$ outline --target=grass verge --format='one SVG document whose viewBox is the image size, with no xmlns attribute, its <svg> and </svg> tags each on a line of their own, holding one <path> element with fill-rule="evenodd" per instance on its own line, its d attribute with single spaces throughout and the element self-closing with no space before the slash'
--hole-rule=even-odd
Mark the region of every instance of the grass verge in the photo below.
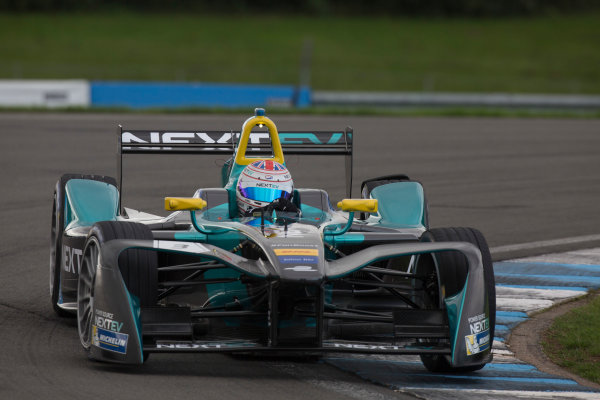
<svg viewBox="0 0 600 400">
<path fill-rule="evenodd" d="M 589 303 L 582 307 L 575 309 L 564 315 L 555 319 L 552 325 L 543 338 L 541 343 L 544 351 L 554 363 L 576 374 L 593 382 L 600 384 L 600 342 L 599 338 L 600 326 L 600 296 L 596 295 Z"/>
<path fill-rule="evenodd" d="M 472 19 L 353 17 L 320 18 L 264 15 L 241 16 L 132 13 L 123 12 L 107 14 L 0 14 L 0 79 L 63 79 L 228 82 L 272 84 L 294 84 L 298 82 L 300 57 L 306 39 L 313 43 L 311 77 L 311 86 L 316 90 L 547 93 L 600 93 L 600 13 L 561 15 L 528 18 Z"/>
</svg>

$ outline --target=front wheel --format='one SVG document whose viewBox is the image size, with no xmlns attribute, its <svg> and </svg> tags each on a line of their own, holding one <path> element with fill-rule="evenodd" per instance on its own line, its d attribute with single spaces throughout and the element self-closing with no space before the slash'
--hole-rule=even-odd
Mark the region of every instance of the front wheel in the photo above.
<svg viewBox="0 0 600 400">
<path fill-rule="evenodd" d="M 96 274 L 99 263 L 99 242 L 95 237 L 91 237 L 88 241 L 85 248 L 82 263 L 78 284 L 77 299 L 77 322 L 79 335 L 81 343 L 84 349 L 88 352 L 91 345 L 92 339 L 93 300 L 94 298 L 94 286 Z"/>
<path fill-rule="evenodd" d="M 88 353 L 93 341 L 93 331 L 94 295 L 97 269 L 100 264 L 100 250 L 103 243 L 116 239 L 153 240 L 152 231 L 145 225 L 133 222 L 115 221 L 103 221 L 95 224 L 90 231 L 83 253 L 83 258 L 79 277 L 77 295 L 77 323 L 81 344 Z M 157 255 L 153 250 L 127 249 L 120 254 L 118 263 L 121 276 L 129 293 L 139 299 L 141 306 L 152 306 L 156 304 L 158 291 L 157 286 L 158 272 L 158 262 Z"/>
<path fill-rule="evenodd" d="M 423 307 L 428 308 L 434 308 L 443 307 L 443 299 L 434 293 L 442 293 L 445 298 L 456 294 L 464 287 L 468 273 L 468 264 L 465 256 L 456 251 L 437 253 L 433 256 L 429 255 L 421 258 L 416 267 L 418 274 L 435 272 L 435 265 L 444 266 L 440 269 L 440 275 L 430 284 L 435 285 L 435 289 L 429 296 L 425 296 Z M 472 228 L 436 228 L 428 231 L 422 237 L 422 241 L 433 242 L 467 242 L 476 246 L 481 252 L 486 293 L 489 306 L 489 324 L 490 340 L 493 341 L 495 328 L 496 312 L 496 305 L 495 284 L 492 260 L 488 245 L 480 231 Z M 439 355 L 421 355 L 421 359 L 425 367 L 432 372 L 453 372 L 458 373 L 475 371 L 484 367 L 486 363 L 467 367 L 453 367 L 447 356 Z"/>
</svg>

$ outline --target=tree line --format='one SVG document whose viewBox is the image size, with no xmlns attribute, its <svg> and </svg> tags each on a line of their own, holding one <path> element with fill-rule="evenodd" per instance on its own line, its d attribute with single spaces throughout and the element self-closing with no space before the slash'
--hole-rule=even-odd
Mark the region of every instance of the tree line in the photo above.
<svg viewBox="0 0 600 400">
<path fill-rule="evenodd" d="M 9 12 L 16 12 L 99 11 L 172 12 L 200 13 L 232 13 L 236 14 L 259 13 L 314 15 L 323 16 L 336 15 L 359 16 L 363 15 L 402 16 L 521 16 L 580 12 L 600 9 L 600 1 L 594 0 L 289 0 L 285 1 L 275 0 L 0 0 L 0 11 Z"/>
</svg>

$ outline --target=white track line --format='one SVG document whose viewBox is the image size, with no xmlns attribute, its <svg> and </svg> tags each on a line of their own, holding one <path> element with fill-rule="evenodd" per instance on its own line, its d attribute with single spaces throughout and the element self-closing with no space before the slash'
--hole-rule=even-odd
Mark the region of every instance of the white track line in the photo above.
<svg viewBox="0 0 600 400">
<path fill-rule="evenodd" d="M 584 295 L 588 292 L 583 291 L 552 289 L 539 289 L 496 286 L 497 311 L 519 311 L 527 313 L 538 311 L 541 309 L 548 308 L 559 302 Z"/>
<path fill-rule="evenodd" d="M 596 241 L 600 241 L 600 234 L 595 235 L 589 235 L 558 239 L 542 241 L 511 245 L 500 246 L 491 248 L 490 250 L 492 254 L 499 253 L 522 250 L 527 250 L 547 247 L 559 245 L 581 243 Z"/>
<path fill-rule="evenodd" d="M 561 253 L 553 253 L 544 255 L 515 259 L 509 261 L 520 262 L 536 262 L 559 263 L 569 264 L 590 265 L 600 265 L 600 248 L 587 248 L 589 249 L 578 250 Z"/>
<path fill-rule="evenodd" d="M 541 400 L 544 399 L 582 399 L 586 400 L 591 399 L 598 400 L 599 396 L 598 392 L 565 392 L 547 391 L 548 392 L 537 391 L 496 390 L 476 389 L 462 389 L 458 390 L 454 389 L 438 388 L 427 388 L 426 390 L 430 392 L 447 392 L 448 394 L 469 395 L 470 399 L 472 395 L 477 395 L 484 399 L 495 398 L 521 398 Z M 406 387 L 401 390 L 403 392 L 415 391 L 422 392 L 424 388 L 416 387 Z"/>
</svg>

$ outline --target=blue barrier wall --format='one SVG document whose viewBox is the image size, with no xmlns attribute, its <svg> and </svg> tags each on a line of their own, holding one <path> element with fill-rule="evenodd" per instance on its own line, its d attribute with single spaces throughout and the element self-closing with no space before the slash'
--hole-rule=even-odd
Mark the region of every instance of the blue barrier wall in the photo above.
<svg viewBox="0 0 600 400">
<path fill-rule="evenodd" d="M 91 106 L 145 108 L 216 107 L 246 107 L 289 106 L 304 107 L 310 105 L 311 92 L 308 87 L 299 88 L 289 85 L 260 85 L 189 83 L 151 82 L 116 82 L 91 82 Z"/>
</svg>

